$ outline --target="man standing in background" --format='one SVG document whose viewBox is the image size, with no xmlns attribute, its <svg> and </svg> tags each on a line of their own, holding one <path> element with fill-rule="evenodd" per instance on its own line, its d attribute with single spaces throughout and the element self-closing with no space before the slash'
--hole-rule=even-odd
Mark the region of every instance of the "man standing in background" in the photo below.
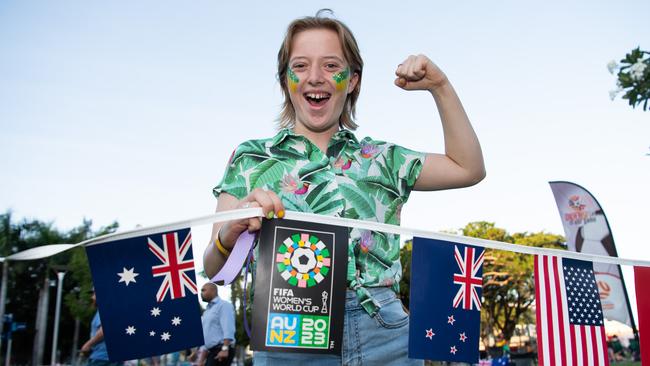
<svg viewBox="0 0 650 366">
<path fill-rule="evenodd" d="M 88 360 L 88 366 L 108 366 L 119 365 L 119 363 L 114 363 L 109 361 L 103 334 L 103 331 L 98 310 L 97 310 L 92 320 L 90 338 L 87 342 L 85 342 L 81 349 L 81 353 L 86 354 L 90 353 Z M 93 287 L 91 298 L 92 300 L 92 305 L 96 307 L 96 295 Z"/>
<path fill-rule="evenodd" d="M 202 316 L 202 322 L 204 338 L 205 342 L 199 363 L 202 365 L 204 360 L 206 366 L 215 366 L 230 365 L 234 357 L 235 352 L 234 348 L 235 338 L 235 316 L 233 304 L 218 297 L 217 284 L 208 281 L 201 289 L 201 299 L 209 304 Z M 207 360 L 204 358 L 207 350 Z"/>
</svg>

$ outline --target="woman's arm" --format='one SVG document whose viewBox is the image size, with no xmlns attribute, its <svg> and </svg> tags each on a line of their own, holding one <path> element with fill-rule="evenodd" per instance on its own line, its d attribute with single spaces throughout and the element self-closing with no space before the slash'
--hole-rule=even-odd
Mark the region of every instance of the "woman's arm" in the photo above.
<svg viewBox="0 0 650 366">
<path fill-rule="evenodd" d="M 395 84 L 406 90 L 427 90 L 432 94 L 442 122 L 445 145 L 445 154 L 428 153 L 421 172 L 415 184 L 414 190 L 437 190 L 470 186 L 480 182 L 485 176 L 485 168 L 480 144 L 459 98 L 445 74 L 429 59 L 425 55 L 410 56 L 397 67 Z"/>
</svg>

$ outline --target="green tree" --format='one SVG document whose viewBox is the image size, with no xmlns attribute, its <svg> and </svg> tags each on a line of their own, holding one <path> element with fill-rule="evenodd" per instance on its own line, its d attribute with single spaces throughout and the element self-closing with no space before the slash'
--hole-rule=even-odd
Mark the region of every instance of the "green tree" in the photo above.
<svg viewBox="0 0 650 366">
<path fill-rule="evenodd" d="M 634 108 L 642 103 L 644 111 L 648 109 L 648 101 L 650 98 L 650 56 L 650 52 L 642 50 L 638 47 L 625 55 L 625 58 L 621 59 L 619 64 L 615 61 L 611 61 L 607 66 L 609 70 L 613 75 L 616 71 L 617 81 L 617 89 L 610 91 L 610 98 L 613 100 L 619 93 L 623 92 L 622 98 L 627 99 L 629 104 Z"/>
<path fill-rule="evenodd" d="M 481 338 L 486 339 L 497 333 L 503 333 L 506 339 L 510 341 L 517 324 L 528 324 L 534 321 L 535 317 L 531 310 L 535 300 L 535 292 L 533 272 L 533 256 L 512 252 L 487 249 L 484 259 L 481 322 Z M 470 223 L 460 230 L 459 234 L 466 236 L 530 246 L 553 248 L 563 248 L 563 236 L 544 232 L 529 233 L 527 232 L 510 234 L 504 229 L 496 227 L 494 223 L 482 221 Z M 409 303 L 412 240 L 406 240 L 400 252 L 403 274 L 400 284 L 400 296 L 404 304 L 408 309 Z"/>
<path fill-rule="evenodd" d="M 75 250 L 64 252 L 52 257 L 30 261 L 9 261 L 6 313 L 13 313 L 16 321 L 27 323 L 27 329 L 14 334 L 12 357 L 14 363 L 27 364 L 32 357 L 32 348 L 35 331 L 35 322 L 38 303 L 38 295 L 47 278 L 55 280 L 53 267 L 66 268 L 68 272 L 63 283 L 64 303 L 62 307 L 59 334 L 59 348 L 61 352 L 60 360 L 64 360 L 70 356 L 75 322 L 75 318 L 79 318 L 87 324 L 92 313 L 88 308 L 89 299 L 90 275 L 84 250 L 80 248 Z M 15 222 L 10 211 L 0 215 L 0 256 L 5 257 L 14 253 L 47 244 L 76 243 L 100 235 L 114 231 L 117 227 L 116 223 L 96 231 L 92 231 L 92 222 L 85 219 L 81 225 L 67 232 L 56 229 L 52 224 L 33 219 L 25 219 Z M 51 340 L 55 308 L 55 291 L 53 286 L 50 290 L 50 302 L 48 308 L 48 320 L 47 337 Z M 47 341 L 43 354 L 49 357 L 51 342 Z"/>
<path fill-rule="evenodd" d="M 400 259 L 403 271 L 403 275 L 399 282 L 400 288 L 400 297 L 405 307 L 408 309 L 410 305 L 410 284 L 411 264 L 412 244 L 412 240 L 411 239 L 404 241 L 404 244 L 400 250 Z"/>
<path fill-rule="evenodd" d="M 250 278 L 247 284 L 246 294 L 249 299 L 246 299 L 246 310 L 243 306 L 243 292 L 244 276 L 243 273 L 239 276 L 231 283 L 231 302 L 235 308 L 236 325 L 236 331 L 235 336 L 237 345 L 245 348 L 250 343 L 250 339 L 246 333 L 244 323 L 244 311 L 246 311 L 246 321 L 250 324 L 252 317 L 250 298 L 251 283 Z"/>
<path fill-rule="evenodd" d="M 91 306 L 91 291 L 93 284 L 86 252 L 84 248 L 75 248 L 69 252 L 69 258 L 67 265 L 70 273 L 70 277 L 77 286 L 72 291 L 66 294 L 64 301 L 73 316 L 82 320 L 85 324 L 89 324 L 94 312 Z M 71 243 L 75 243 L 95 237 L 105 235 L 116 231 L 119 225 L 115 222 L 94 232 L 91 229 L 92 221 L 85 220 L 83 225 L 71 231 Z"/>
<path fill-rule="evenodd" d="M 483 271 L 483 280 L 481 322 L 481 338 L 486 339 L 497 333 L 503 333 L 505 338 L 508 342 L 513 334 L 517 324 L 529 323 L 534 317 L 530 309 L 535 302 L 534 265 L 534 257 L 531 255 L 512 252 L 488 249 L 485 255 Z M 562 248 L 563 236 L 544 232 L 530 233 L 526 232 L 510 234 L 504 229 L 496 227 L 494 223 L 484 222 L 470 222 L 461 231 L 462 235 L 528 246 L 552 248 Z"/>
</svg>

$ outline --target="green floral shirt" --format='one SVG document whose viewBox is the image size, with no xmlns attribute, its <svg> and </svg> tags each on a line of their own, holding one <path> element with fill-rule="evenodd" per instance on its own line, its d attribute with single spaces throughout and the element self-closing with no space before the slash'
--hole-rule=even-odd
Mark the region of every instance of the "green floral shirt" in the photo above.
<svg viewBox="0 0 650 366">
<path fill-rule="evenodd" d="M 360 143 L 351 131 L 339 130 L 332 138 L 325 154 L 305 137 L 295 134 L 291 129 L 282 129 L 274 138 L 247 141 L 238 146 L 231 157 L 222 181 L 213 190 L 215 197 L 224 191 L 241 200 L 255 188 L 271 190 L 278 194 L 287 210 L 327 215 L 393 224 L 399 224 L 402 206 L 407 200 L 423 165 L 425 154 L 407 149 L 397 145 L 365 138 Z M 399 257 L 400 242 L 399 235 L 351 228 L 347 277 L 349 287 L 355 289 L 364 307 L 371 315 L 377 308 L 365 287 L 391 286 L 398 293 L 402 269 Z"/>
</svg>

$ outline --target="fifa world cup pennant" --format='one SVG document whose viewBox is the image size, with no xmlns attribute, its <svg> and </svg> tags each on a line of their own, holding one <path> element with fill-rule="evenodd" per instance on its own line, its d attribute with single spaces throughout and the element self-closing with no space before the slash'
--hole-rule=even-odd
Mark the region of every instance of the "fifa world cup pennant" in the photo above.
<svg viewBox="0 0 650 366">
<path fill-rule="evenodd" d="M 477 363 L 479 358 L 480 318 L 482 283 L 482 268 L 484 253 L 483 248 L 437 240 L 415 237 L 413 241 L 411 270 L 410 301 L 409 356 L 415 358 L 442 361 Z"/>
<path fill-rule="evenodd" d="M 141 358 L 173 352 L 204 344 L 191 244 L 191 233 L 189 228 L 171 232 L 161 233 L 87 246 L 86 250 L 90 264 L 100 317 L 109 358 L 112 362 Z"/>
<path fill-rule="evenodd" d="M 314 353 L 340 354 L 343 330 L 349 231 L 346 227 L 318 224 L 284 219 L 280 220 L 264 220 L 260 236 L 255 283 L 255 293 L 253 307 L 253 326 L 251 344 L 253 350 Z"/>
</svg>

